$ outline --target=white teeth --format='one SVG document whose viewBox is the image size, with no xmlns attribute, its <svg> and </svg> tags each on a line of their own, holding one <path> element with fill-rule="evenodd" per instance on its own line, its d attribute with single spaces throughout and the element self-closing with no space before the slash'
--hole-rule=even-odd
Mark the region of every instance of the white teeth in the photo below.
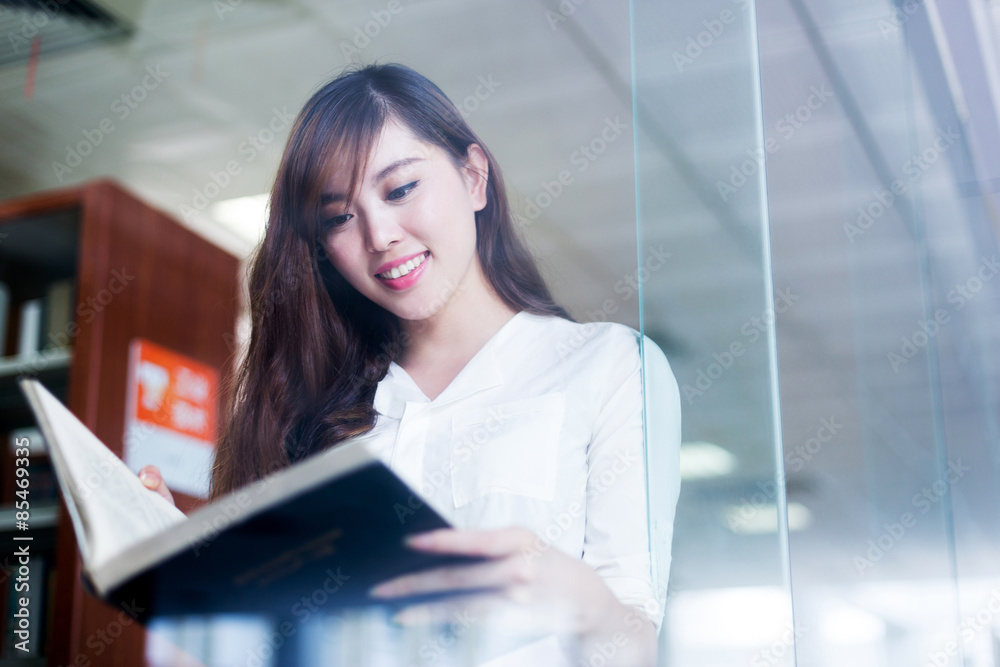
<svg viewBox="0 0 1000 667">
<path fill-rule="evenodd" d="M 410 272 L 414 270 L 417 266 L 421 265 L 428 255 L 425 253 L 387 272 L 378 275 L 386 278 L 395 279 L 406 275 Z"/>
</svg>

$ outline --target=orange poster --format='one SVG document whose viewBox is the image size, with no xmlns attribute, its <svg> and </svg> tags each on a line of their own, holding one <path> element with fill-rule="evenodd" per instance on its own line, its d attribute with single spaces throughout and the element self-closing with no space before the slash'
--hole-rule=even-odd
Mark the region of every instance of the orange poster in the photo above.
<svg viewBox="0 0 1000 667">
<path fill-rule="evenodd" d="M 146 340 L 136 338 L 130 344 L 125 443 L 125 458 L 127 465 L 135 471 L 147 464 L 158 465 L 169 487 L 192 495 L 205 497 L 208 487 L 208 472 L 217 436 L 219 373 L 215 368 Z"/>
</svg>

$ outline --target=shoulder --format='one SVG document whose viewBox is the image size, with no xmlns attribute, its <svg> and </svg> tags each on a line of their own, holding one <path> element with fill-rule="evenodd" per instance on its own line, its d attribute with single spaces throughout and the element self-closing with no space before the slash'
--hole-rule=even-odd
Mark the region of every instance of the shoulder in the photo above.
<svg viewBox="0 0 1000 667">
<path fill-rule="evenodd" d="M 658 345 L 647 336 L 642 335 L 632 327 L 621 323 L 605 321 L 587 322 L 574 322 L 561 317 L 522 312 L 521 316 L 525 323 L 524 331 L 534 334 L 541 343 L 558 348 L 558 352 L 564 359 L 577 352 L 582 352 L 584 356 L 593 354 L 620 355 L 637 359 L 636 355 L 648 353 L 666 361 L 666 357 Z"/>
<path fill-rule="evenodd" d="M 609 345 L 618 350 L 629 350 L 638 346 L 639 333 L 631 327 L 620 323 L 603 321 L 593 322 L 574 322 L 558 316 L 536 314 L 522 311 L 525 331 L 530 332 L 539 337 L 541 341 L 551 346 L 559 346 L 561 352 L 564 356 L 579 351 L 591 352 Z"/>
<path fill-rule="evenodd" d="M 654 341 L 627 325 L 614 322 L 574 322 L 560 317 L 522 312 L 518 344 L 535 359 L 538 367 L 558 368 L 564 373 L 575 374 L 598 375 L 607 382 L 619 384 L 631 376 L 646 372 L 673 382 L 673 376 L 664 353 Z"/>
<path fill-rule="evenodd" d="M 536 314 L 523 311 L 519 313 L 520 325 L 517 330 L 517 347 L 529 352 L 540 361 L 544 359 L 556 365 L 583 364 L 601 359 L 622 361 L 633 356 L 638 360 L 639 346 L 639 334 L 632 328 L 622 324 L 611 322 L 574 322 L 558 316 Z"/>
</svg>

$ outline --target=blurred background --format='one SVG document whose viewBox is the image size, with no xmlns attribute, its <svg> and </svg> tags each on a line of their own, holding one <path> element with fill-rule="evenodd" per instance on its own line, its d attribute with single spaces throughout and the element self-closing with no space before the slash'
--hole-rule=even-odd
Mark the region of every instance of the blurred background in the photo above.
<svg viewBox="0 0 1000 667">
<path fill-rule="evenodd" d="M 716 0 L 611 2 L 607 0 L 213 0 L 19 0 L 0 5 L 0 200 L 110 178 L 226 253 L 245 260 L 262 234 L 267 196 L 293 115 L 322 83 L 351 63 L 401 62 L 426 74 L 456 103 L 504 168 L 519 223 L 558 300 L 580 321 L 611 319 L 642 330 L 665 351 L 681 389 L 683 417 L 682 490 L 675 523 L 661 656 L 663 665 L 1000 666 L 1000 432 L 998 390 L 1000 175 L 1000 2 L 993 0 Z M 162 625 L 146 642 L 147 665 L 181 664 L 172 647 L 180 646 L 195 664 L 251 665 L 242 632 L 255 632 L 252 621 L 213 628 L 194 622 Z M 341 633 L 376 642 L 352 625 Z M 80 652 L 99 662 L 93 646 Z M 654 539 L 670 533 L 654 524 Z"/>
</svg>

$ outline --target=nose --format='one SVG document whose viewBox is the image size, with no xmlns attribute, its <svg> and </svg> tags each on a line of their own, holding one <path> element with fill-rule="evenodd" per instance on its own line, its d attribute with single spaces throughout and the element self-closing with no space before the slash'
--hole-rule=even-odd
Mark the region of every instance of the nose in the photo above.
<svg viewBox="0 0 1000 667">
<path fill-rule="evenodd" d="M 386 251 L 395 243 L 402 239 L 403 230 L 391 213 L 384 212 L 378 215 L 366 216 L 364 221 L 365 227 L 366 242 L 369 252 L 378 253 Z"/>
</svg>

